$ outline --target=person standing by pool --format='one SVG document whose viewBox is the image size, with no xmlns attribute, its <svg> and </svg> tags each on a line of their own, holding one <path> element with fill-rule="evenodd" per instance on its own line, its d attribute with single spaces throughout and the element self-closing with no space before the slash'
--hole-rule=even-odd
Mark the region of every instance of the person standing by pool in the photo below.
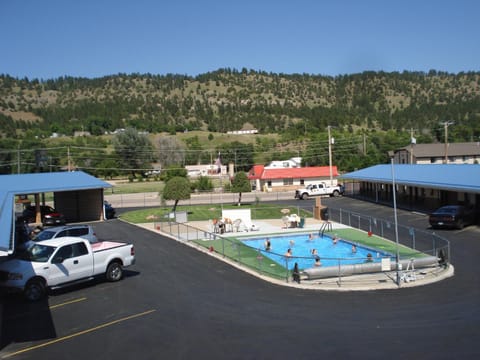
<svg viewBox="0 0 480 360">
<path fill-rule="evenodd" d="M 299 264 L 295 262 L 292 274 L 293 281 L 300 283 L 300 273 L 298 265 Z"/>
<path fill-rule="evenodd" d="M 271 249 L 271 243 L 269 238 L 266 238 L 264 246 L 266 251 L 270 251 Z"/>
</svg>

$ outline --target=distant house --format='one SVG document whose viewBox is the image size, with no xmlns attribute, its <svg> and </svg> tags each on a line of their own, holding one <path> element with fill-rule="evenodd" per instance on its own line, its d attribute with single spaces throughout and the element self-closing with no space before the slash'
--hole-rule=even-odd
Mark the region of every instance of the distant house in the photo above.
<svg viewBox="0 0 480 360">
<path fill-rule="evenodd" d="M 295 168 L 268 168 L 263 165 L 254 165 L 248 173 L 248 178 L 250 181 L 252 186 L 252 190 L 263 191 L 273 191 L 271 190 L 281 191 L 294 190 L 300 186 L 304 186 L 321 182 L 330 182 L 330 167 L 328 166 Z M 338 171 L 336 166 L 332 166 L 331 169 L 334 184 L 338 183 L 336 179 L 339 175 Z"/>
<path fill-rule="evenodd" d="M 274 161 L 270 162 L 266 167 L 265 165 L 265 169 L 280 168 L 294 168 L 301 167 L 301 157 L 295 157 L 288 160 Z"/>
<path fill-rule="evenodd" d="M 446 145 L 441 143 L 427 144 L 414 144 L 398 149 L 393 152 L 393 158 L 395 163 L 402 164 L 440 164 L 445 163 L 445 158 L 448 159 L 447 164 L 478 164 L 480 161 L 480 142 L 469 142 L 467 143 L 450 143 Z"/>
<path fill-rule="evenodd" d="M 227 131 L 227 134 L 242 135 L 257 134 L 258 132 L 258 130 L 254 129 L 250 129 L 248 130 L 241 130 Z"/>
<path fill-rule="evenodd" d="M 202 176 L 212 176 L 227 175 L 227 166 L 223 165 L 209 164 L 205 164 L 203 165 L 189 165 L 185 166 L 187 173 L 188 177 L 195 178 Z"/>
<path fill-rule="evenodd" d="M 91 133 L 88 131 L 75 131 L 73 136 L 76 137 L 84 137 L 91 136 Z"/>
</svg>

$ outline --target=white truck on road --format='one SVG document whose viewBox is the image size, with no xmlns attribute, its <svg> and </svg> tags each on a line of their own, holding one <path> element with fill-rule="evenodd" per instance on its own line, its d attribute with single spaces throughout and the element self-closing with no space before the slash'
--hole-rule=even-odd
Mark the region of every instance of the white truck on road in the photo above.
<svg viewBox="0 0 480 360">
<path fill-rule="evenodd" d="M 295 198 L 305 200 L 310 197 L 317 196 L 325 196 L 325 195 L 337 197 L 338 196 L 343 195 L 344 191 L 344 187 L 341 185 L 329 186 L 323 182 L 318 184 L 311 184 L 303 188 L 295 190 Z"/>
<path fill-rule="evenodd" d="M 0 263 L 0 286 L 23 291 L 26 298 L 31 301 L 35 301 L 44 297 L 48 289 L 54 289 L 93 279 L 95 276 L 104 275 L 107 280 L 112 282 L 120 280 L 123 276 L 123 268 L 135 264 L 135 253 L 133 244 L 106 241 L 90 244 L 88 240 L 77 237 L 61 237 L 37 242 L 27 249 L 16 254 L 12 258 Z"/>
</svg>

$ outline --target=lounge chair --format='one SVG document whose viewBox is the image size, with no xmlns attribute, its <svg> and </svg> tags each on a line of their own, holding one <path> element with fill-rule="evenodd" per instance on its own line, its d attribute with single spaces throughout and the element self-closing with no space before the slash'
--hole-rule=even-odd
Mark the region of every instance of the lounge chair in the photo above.
<svg viewBox="0 0 480 360">
<path fill-rule="evenodd" d="M 237 219 L 233 221 L 233 230 L 234 228 L 235 232 L 239 232 L 241 227 L 244 228 L 246 228 L 245 224 L 242 223 L 244 222 L 240 219 Z"/>
</svg>

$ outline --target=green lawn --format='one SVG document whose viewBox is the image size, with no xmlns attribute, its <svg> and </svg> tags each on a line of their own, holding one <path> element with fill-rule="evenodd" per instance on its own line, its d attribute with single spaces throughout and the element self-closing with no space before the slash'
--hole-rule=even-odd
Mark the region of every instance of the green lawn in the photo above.
<svg viewBox="0 0 480 360">
<path fill-rule="evenodd" d="M 222 209 L 251 209 L 252 219 L 256 220 L 265 219 L 278 219 L 281 215 L 280 210 L 286 207 L 277 207 L 266 204 L 262 204 L 244 204 L 239 207 L 236 205 L 199 205 L 177 206 L 177 211 L 188 211 L 188 221 L 204 221 L 217 218 L 219 220 L 222 216 Z M 121 215 L 120 217 L 125 220 L 132 223 L 144 223 L 166 221 L 168 215 L 172 209 L 171 207 L 158 207 L 160 208 L 148 209 L 142 209 L 129 212 Z M 312 213 L 300 209 L 299 215 L 302 217 L 312 217 Z M 291 213 L 297 213 L 298 208 L 293 206 L 289 208 Z"/>
<path fill-rule="evenodd" d="M 333 232 L 339 237 L 363 245 L 367 247 L 376 249 L 387 252 L 391 254 L 396 254 L 396 243 L 392 241 L 385 239 L 375 235 L 369 236 L 368 233 L 352 228 L 347 228 L 345 229 L 337 229 Z M 410 248 L 399 244 L 399 252 L 400 258 L 422 257 L 426 254 L 420 253 L 416 250 Z"/>
<path fill-rule="evenodd" d="M 142 181 L 128 182 L 128 181 L 116 183 L 113 188 L 107 189 L 105 190 L 105 194 L 129 194 L 134 193 L 157 192 L 161 192 L 164 187 L 164 182 L 150 180 L 152 181 Z"/>
</svg>

